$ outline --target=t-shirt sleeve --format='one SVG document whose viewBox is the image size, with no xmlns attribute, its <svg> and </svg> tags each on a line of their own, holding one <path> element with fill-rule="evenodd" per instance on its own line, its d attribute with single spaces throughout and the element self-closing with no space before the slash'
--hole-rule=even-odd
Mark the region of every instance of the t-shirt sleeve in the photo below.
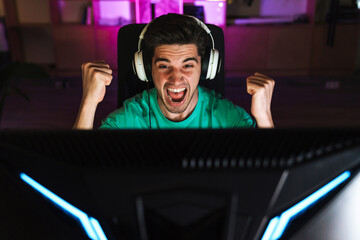
<svg viewBox="0 0 360 240">
<path fill-rule="evenodd" d="M 210 91 L 206 89 L 202 89 L 204 103 L 207 105 L 212 117 L 211 123 L 213 128 L 251 128 L 256 127 L 256 123 L 250 115 L 241 107 L 235 104 L 231 101 L 223 97 L 219 94 L 212 90 Z"/>
<path fill-rule="evenodd" d="M 229 127 L 238 128 L 251 128 L 256 126 L 256 123 L 250 115 L 241 107 L 232 103 L 231 101 L 223 99 L 222 103 L 224 112 L 223 111 L 222 115 L 224 119 L 227 123 Z"/>
<path fill-rule="evenodd" d="M 144 112 L 142 108 L 139 106 L 133 104 L 131 105 L 126 105 L 118 109 L 111 113 L 103 120 L 101 125 L 98 129 L 147 129 L 148 127 L 147 123 L 148 119 L 146 114 L 144 117 Z"/>
<path fill-rule="evenodd" d="M 256 126 L 256 121 L 254 121 L 252 117 L 242 108 L 238 106 L 235 106 L 236 109 L 237 107 L 238 114 L 238 118 L 236 118 L 236 120 L 234 124 L 236 128 L 244 127 L 255 128 Z"/>
<path fill-rule="evenodd" d="M 99 129 L 119 129 L 124 128 L 125 125 L 126 127 L 125 117 L 124 108 L 120 108 L 111 113 L 103 120 L 102 119 L 101 127 L 100 125 Z"/>
</svg>

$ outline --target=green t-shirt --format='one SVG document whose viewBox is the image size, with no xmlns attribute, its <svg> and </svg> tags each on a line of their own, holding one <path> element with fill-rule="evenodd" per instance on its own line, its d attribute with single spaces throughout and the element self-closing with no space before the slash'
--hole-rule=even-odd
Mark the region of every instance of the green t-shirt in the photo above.
<svg viewBox="0 0 360 240">
<path fill-rule="evenodd" d="M 150 89 L 150 105 L 151 129 L 158 129 L 191 128 L 228 128 L 251 127 L 255 127 L 255 122 L 245 110 L 228 100 L 223 98 L 214 91 L 199 86 L 199 96 L 197 104 L 194 110 L 190 116 L 181 122 L 175 122 L 168 119 L 163 115 L 159 107 L 157 99 L 157 93 L 155 88 Z M 123 106 L 113 112 L 103 120 L 100 129 L 149 129 L 149 115 L 148 92 L 147 90 L 125 101 Z"/>
</svg>

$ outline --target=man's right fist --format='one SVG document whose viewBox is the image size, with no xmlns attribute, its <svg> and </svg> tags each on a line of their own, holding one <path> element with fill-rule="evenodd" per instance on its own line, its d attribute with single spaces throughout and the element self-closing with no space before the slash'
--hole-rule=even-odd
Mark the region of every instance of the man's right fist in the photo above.
<svg viewBox="0 0 360 240">
<path fill-rule="evenodd" d="M 106 86 L 110 85 L 112 78 L 112 71 L 109 65 L 104 61 L 95 61 L 82 64 L 81 69 L 82 67 L 83 96 L 83 100 L 89 101 L 94 104 L 97 104 L 102 101 L 105 95 L 106 90 Z"/>
</svg>

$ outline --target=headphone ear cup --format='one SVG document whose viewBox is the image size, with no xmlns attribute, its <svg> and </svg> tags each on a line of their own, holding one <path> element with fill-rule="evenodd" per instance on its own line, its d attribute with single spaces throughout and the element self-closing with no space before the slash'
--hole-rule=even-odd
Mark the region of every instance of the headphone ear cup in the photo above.
<svg viewBox="0 0 360 240">
<path fill-rule="evenodd" d="M 219 53 L 217 49 L 211 49 L 210 52 L 210 57 L 208 71 L 207 75 L 207 79 L 213 80 L 216 76 L 217 73 L 219 72 L 221 63 L 220 62 L 220 57 Z"/>
<path fill-rule="evenodd" d="M 142 51 L 138 51 L 140 52 L 135 52 L 133 62 L 133 70 L 135 75 L 142 81 L 148 81 L 146 77 L 146 75 L 144 67 L 143 59 L 143 55 Z"/>
<path fill-rule="evenodd" d="M 215 78 L 220 69 L 220 56 L 218 50 L 214 49 L 207 48 L 205 56 L 202 60 L 202 64 L 201 69 L 202 67 L 200 79 L 203 80 L 207 79 L 212 80 Z"/>
</svg>

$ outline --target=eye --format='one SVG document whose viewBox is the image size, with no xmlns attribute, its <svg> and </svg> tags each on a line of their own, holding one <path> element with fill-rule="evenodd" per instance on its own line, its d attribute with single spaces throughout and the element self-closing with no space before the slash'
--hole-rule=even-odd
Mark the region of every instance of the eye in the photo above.
<svg viewBox="0 0 360 240">
<path fill-rule="evenodd" d="M 161 69 L 165 69 L 169 67 L 166 65 L 159 65 L 160 66 L 157 68 Z"/>
<path fill-rule="evenodd" d="M 191 68 L 195 66 L 192 64 L 187 64 L 183 67 L 187 68 Z"/>
</svg>

